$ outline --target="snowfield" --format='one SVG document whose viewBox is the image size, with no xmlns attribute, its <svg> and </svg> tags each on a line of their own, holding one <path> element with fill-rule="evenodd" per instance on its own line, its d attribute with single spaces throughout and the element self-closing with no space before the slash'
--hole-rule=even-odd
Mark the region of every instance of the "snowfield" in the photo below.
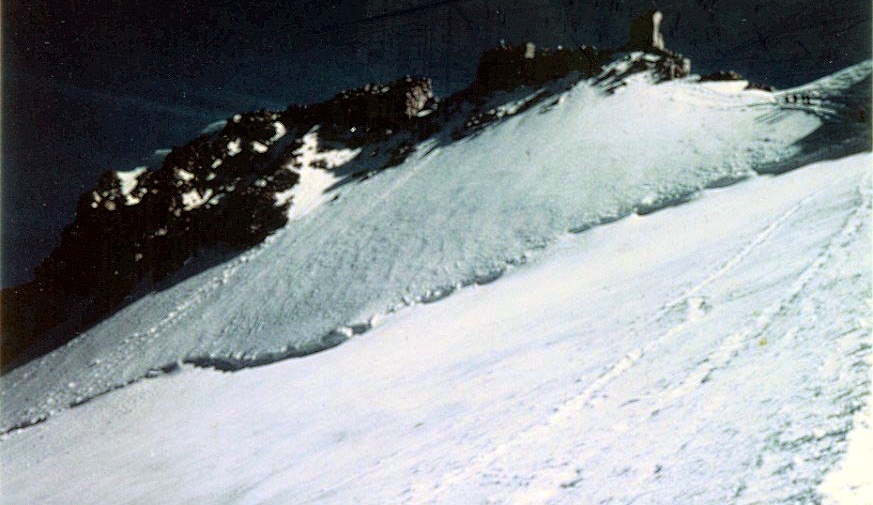
<svg viewBox="0 0 873 505">
<path fill-rule="evenodd" d="M 459 142 L 437 134 L 401 165 L 360 183 L 324 189 L 333 179 L 313 175 L 298 190 L 307 206 L 265 244 L 131 304 L 63 347 L 0 377 L 2 503 L 816 503 L 823 499 L 852 503 L 873 502 L 870 478 L 860 471 L 869 442 L 871 326 L 871 163 L 869 126 L 858 122 L 857 105 L 869 101 L 870 61 L 806 86 L 776 94 L 686 79 L 653 85 L 644 73 L 610 84 L 580 82 L 546 104 L 509 117 Z"/>
<path fill-rule="evenodd" d="M 465 288 L 438 303 L 415 306 L 387 318 L 373 330 L 329 351 L 230 374 L 186 366 L 173 373 L 145 380 L 62 413 L 44 423 L 8 435 L 2 445 L 4 503 L 814 503 L 820 481 L 838 464 L 855 416 L 870 394 L 871 155 L 864 154 L 814 165 L 779 177 L 761 177 L 727 189 L 709 191 L 698 201 L 645 216 L 633 216 L 579 235 L 565 236 L 535 263 L 514 270 L 496 283 Z M 842 484 L 835 492 L 852 492 L 858 478 Z"/>
</svg>

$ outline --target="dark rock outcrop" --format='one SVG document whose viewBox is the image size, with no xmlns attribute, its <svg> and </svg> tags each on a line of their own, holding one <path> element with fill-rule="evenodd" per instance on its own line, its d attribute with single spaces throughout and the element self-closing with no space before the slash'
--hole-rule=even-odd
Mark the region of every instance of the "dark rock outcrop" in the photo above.
<svg viewBox="0 0 873 505">
<path fill-rule="evenodd" d="M 735 81 L 744 79 L 741 75 L 736 72 L 732 70 L 727 71 L 718 71 L 700 76 L 700 82 L 715 81 Z"/>
<path fill-rule="evenodd" d="M 313 105 L 292 105 L 284 112 L 284 116 L 297 123 L 318 124 L 331 135 L 338 136 L 357 145 L 383 139 L 397 131 L 411 128 L 418 118 L 427 114 L 435 108 L 436 102 L 429 79 L 417 77 L 407 77 L 386 85 L 369 84 L 362 87 L 342 92 L 329 101 Z"/>
<path fill-rule="evenodd" d="M 738 73 L 732 70 L 727 71 L 718 71 L 703 75 L 700 78 L 700 82 L 736 81 L 743 80 L 747 80 Z M 772 92 L 773 88 L 770 86 L 757 83 L 749 82 L 746 89 L 754 89 L 763 91 Z"/>
<path fill-rule="evenodd" d="M 106 171 L 95 187 L 80 196 L 74 222 L 63 230 L 60 245 L 36 269 L 34 282 L 2 292 L 2 364 L 5 369 L 30 356 L 27 351 L 38 336 L 55 340 L 38 348 L 54 348 L 121 306 L 135 290 L 149 289 L 198 255 L 217 246 L 238 251 L 256 245 L 287 222 L 291 197 L 280 197 L 299 182 L 301 165 L 294 155 L 306 133 L 318 128 L 321 139 L 351 147 L 384 141 L 399 131 L 416 131 L 414 123 L 435 105 L 429 79 L 408 77 L 386 85 L 370 85 L 341 93 L 327 102 L 308 106 L 292 106 L 283 112 L 260 111 L 236 115 L 217 133 L 203 135 L 180 147 L 173 148 L 156 170 L 139 169 L 129 172 Z M 406 142 L 386 146 L 386 165 L 398 164 L 412 151 Z M 54 337 L 45 336 L 64 323 L 70 326 Z"/>
<path fill-rule="evenodd" d="M 749 82 L 746 89 L 759 90 L 761 91 L 772 92 L 776 90 L 772 86 L 764 84 L 753 82 Z"/>
</svg>

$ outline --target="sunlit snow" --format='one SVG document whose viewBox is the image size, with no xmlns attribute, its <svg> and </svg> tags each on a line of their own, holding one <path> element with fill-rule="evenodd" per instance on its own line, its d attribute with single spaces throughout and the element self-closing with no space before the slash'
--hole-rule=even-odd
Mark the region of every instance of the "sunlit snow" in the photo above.
<svg viewBox="0 0 873 505">
<path fill-rule="evenodd" d="M 496 503 L 736 503 L 814 502 L 821 479 L 837 464 L 856 412 L 869 394 L 871 156 L 866 154 L 807 167 L 779 178 L 760 178 L 726 189 L 709 191 L 698 201 L 646 216 L 633 216 L 579 235 L 566 235 L 534 265 L 525 266 L 486 286 L 464 288 L 440 303 L 415 306 L 387 318 L 373 330 L 331 351 L 230 374 L 188 367 L 121 389 L 5 439 L 0 447 L 4 462 L 4 503 Z M 849 493 L 857 478 L 838 488 Z"/>
<path fill-rule="evenodd" d="M 581 82 L 545 105 L 512 115 L 514 103 L 495 104 L 507 117 L 456 143 L 441 134 L 421 144 L 405 163 L 358 183 L 343 185 L 330 169 L 354 163 L 359 151 L 320 145 L 314 130 L 295 153 L 301 181 L 290 193 L 292 221 L 265 243 L 213 268 L 139 299 L 58 350 L 2 376 L 2 430 L 48 421 L 6 434 L 0 446 L 3 469 L 2 503 L 156 502 L 231 503 L 677 503 L 801 502 L 860 493 L 852 466 L 837 470 L 851 433 L 846 466 L 865 439 L 850 430 L 869 397 L 871 274 L 871 155 L 866 153 L 824 162 L 870 143 L 857 135 L 850 95 L 869 89 L 869 61 L 806 87 L 775 94 L 680 80 L 654 85 L 642 75 L 618 83 Z M 228 374 L 191 365 L 232 369 L 290 359 Z M 241 151 L 240 140 L 228 144 L 229 156 Z M 795 93 L 815 100 L 787 102 Z M 756 176 L 799 168 L 782 176 Z"/>
<path fill-rule="evenodd" d="M 288 215 L 290 220 L 297 220 L 304 216 L 318 206 L 331 198 L 330 189 L 338 184 L 342 179 L 333 169 L 342 166 L 356 158 L 361 152 L 361 148 L 355 149 L 340 148 L 334 149 L 320 145 L 317 129 L 306 134 L 302 138 L 302 143 L 296 150 L 292 152 L 293 156 L 287 164 L 287 168 L 298 174 L 300 178 L 299 183 L 289 190 L 276 194 L 276 202 L 280 205 L 292 200 L 294 204 L 290 207 Z"/>
</svg>

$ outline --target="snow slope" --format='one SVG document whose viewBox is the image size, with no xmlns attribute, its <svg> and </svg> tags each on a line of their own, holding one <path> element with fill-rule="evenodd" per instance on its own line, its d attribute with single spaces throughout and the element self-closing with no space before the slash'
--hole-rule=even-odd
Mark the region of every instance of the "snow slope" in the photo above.
<svg viewBox="0 0 873 505">
<path fill-rule="evenodd" d="M 438 303 L 416 305 L 384 319 L 374 329 L 330 351 L 228 374 L 187 365 L 60 413 L 42 424 L 5 435 L 1 444 L 3 503 L 723 503 L 818 503 L 820 481 L 840 463 L 855 416 L 870 396 L 871 329 L 871 154 L 814 164 L 780 176 L 760 176 L 728 188 L 708 190 L 696 201 L 642 216 L 636 214 L 580 234 L 564 234 L 533 263 L 513 269 L 498 282 L 465 288 Z M 827 490 L 845 503 L 870 503 L 870 477 L 858 472 L 863 456 L 829 480 Z M 290 230 L 237 269 L 251 268 L 290 238 Z M 496 168 L 486 169 L 491 186 L 501 187 Z M 712 135 L 727 135 L 714 124 Z"/>
<path fill-rule="evenodd" d="M 37 423 L 55 411 L 79 403 L 182 361 L 226 369 L 259 364 L 326 349 L 374 325 L 382 316 L 417 302 L 437 300 L 462 285 L 490 282 L 511 265 L 522 263 L 569 231 L 580 231 L 637 211 L 644 213 L 691 198 L 703 188 L 722 186 L 763 170 L 777 172 L 828 155 L 861 149 L 869 144 L 869 131 L 857 122 L 855 105 L 869 94 L 871 66 L 869 60 L 803 89 L 816 91 L 814 104 L 783 104 L 786 94 L 714 89 L 689 79 L 652 85 L 646 73 L 628 76 L 614 94 L 603 91 L 617 84 L 597 79 L 580 82 L 545 105 L 528 109 L 456 143 L 446 134 L 427 140 L 404 164 L 360 183 L 335 188 L 330 202 L 293 221 L 262 246 L 169 288 L 143 297 L 58 350 L 2 376 L 0 429 Z"/>
</svg>

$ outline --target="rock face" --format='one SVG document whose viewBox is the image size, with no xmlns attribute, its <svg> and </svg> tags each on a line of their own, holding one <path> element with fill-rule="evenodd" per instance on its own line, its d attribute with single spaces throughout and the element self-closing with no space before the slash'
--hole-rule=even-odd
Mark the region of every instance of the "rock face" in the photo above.
<svg viewBox="0 0 873 505">
<path fill-rule="evenodd" d="M 641 18 L 651 41 L 646 51 L 600 50 L 589 46 L 540 48 L 531 43 L 511 47 L 503 46 L 484 52 L 472 86 L 440 102 L 435 97 L 429 79 L 408 77 L 383 85 L 372 84 L 345 91 L 324 102 L 311 105 L 292 105 L 283 111 L 259 111 L 235 115 L 217 132 L 202 135 L 169 153 L 159 167 L 105 172 L 94 188 L 80 196 L 74 222 L 63 230 L 60 245 L 38 266 L 34 282 L 2 292 L 2 364 L 5 369 L 57 347 L 137 296 L 154 288 L 193 259 L 218 251 L 240 251 L 258 244 L 289 221 L 289 211 L 294 211 L 296 188 L 309 170 L 331 171 L 342 184 L 363 179 L 403 162 L 421 141 L 442 132 L 454 140 L 475 134 L 485 126 L 541 103 L 581 79 L 591 78 L 607 92 L 617 88 L 629 74 L 650 70 L 657 81 L 688 75 L 690 61 L 663 48 L 663 39 L 658 32 L 659 12 Z M 489 106 L 489 99 L 498 94 L 504 98 L 522 86 L 511 105 Z"/>
<path fill-rule="evenodd" d="M 320 124 L 336 132 L 353 130 L 354 135 L 349 136 L 354 142 L 371 141 L 387 130 L 393 131 L 407 128 L 415 118 L 429 108 L 435 102 L 430 79 L 407 77 L 386 85 L 370 84 L 340 93 L 331 100 L 311 106 L 299 106 L 293 105 L 285 111 L 285 115 L 297 122 Z"/>
<path fill-rule="evenodd" d="M 700 78 L 700 82 L 734 81 L 745 80 L 743 76 L 732 70 L 726 71 L 718 71 L 703 75 Z M 746 89 L 754 89 L 762 91 L 770 92 L 774 91 L 773 87 L 749 81 Z"/>
<path fill-rule="evenodd" d="M 732 70 L 727 71 L 718 71 L 707 74 L 701 76 L 700 80 L 701 82 L 714 81 L 735 81 L 744 79 L 741 75 L 736 72 Z"/>
</svg>

